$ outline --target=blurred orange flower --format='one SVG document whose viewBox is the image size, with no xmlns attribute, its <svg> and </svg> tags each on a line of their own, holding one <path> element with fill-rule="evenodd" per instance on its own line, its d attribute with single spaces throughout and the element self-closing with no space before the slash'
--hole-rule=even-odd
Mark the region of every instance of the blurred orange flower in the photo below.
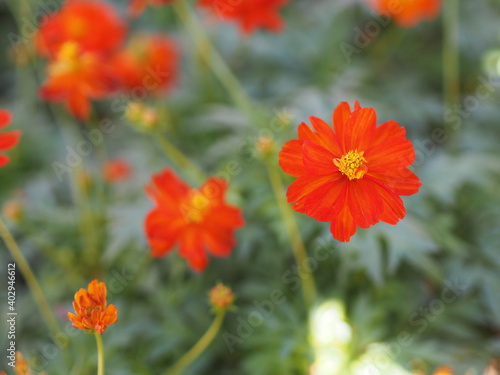
<svg viewBox="0 0 500 375">
<path fill-rule="evenodd" d="M 227 204 L 224 198 L 228 185 L 225 181 L 217 178 L 209 178 L 199 189 L 191 188 L 183 181 L 178 178 L 172 170 L 167 169 L 153 176 L 151 182 L 146 188 L 146 192 L 155 202 L 157 206 L 147 215 L 145 222 L 145 230 L 153 257 L 161 257 L 170 252 L 175 245 L 179 243 L 179 254 L 186 259 L 195 271 L 202 272 L 209 262 L 206 250 L 215 256 L 224 257 L 229 255 L 236 243 L 234 235 L 235 230 L 243 226 L 244 222 L 240 209 Z"/>
<path fill-rule="evenodd" d="M 442 366 L 438 368 L 437 368 L 435 372 L 434 371 L 434 375 L 453 375 L 453 370 L 451 367 L 447 366 Z"/>
<path fill-rule="evenodd" d="M 136 95 L 145 95 L 149 93 L 156 93 L 165 92 L 174 84 L 177 74 L 177 68 L 179 57 L 178 49 L 174 41 L 163 35 L 149 35 L 143 34 L 132 38 L 125 49 L 117 53 L 112 60 L 111 63 L 121 87 L 125 91 L 129 91 Z M 140 89 L 143 93 L 135 92 Z"/>
<path fill-rule="evenodd" d="M 28 362 L 19 351 L 15 351 L 15 364 L 14 371 L 16 375 L 32 375 L 34 374 L 31 370 Z M 7 375 L 4 371 L 0 371 L 0 375 Z M 41 375 L 47 375 L 47 373 L 46 372 L 42 372 L 38 374 Z"/>
<path fill-rule="evenodd" d="M 393 19 L 396 24 L 403 27 L 412 27 L 424 20 L 432 20 L 439 14 L 442 2 L 442 0 L 405 0 L 401 1 L 387 0 L 368 0 L 368 3 L 380 14 Z"/>
<path fill-rule="evenodd" d="M 131 0 L 129 7 L 129 14 L 134 17 L 136 17 L 143 13 L 144 9 L 149 5 L 158 7 L 172 3 L 175 0 Z"/>
<path fill-rule="evenodd" d="M 434 375 L 454 375 L 453 369 L 451 367 L 447 366 L 439 366 L 433 374 Z M 420 372 L 416 372 L 415 375 L 425 375 L 425 373 L 418 371 Z"/>
<path fill-rule="evenodd" d="M 236 21 L 239 25 L 244 34 L 250 34 L 260 28 L 266 29 L 275 32 L 281 31 L 284 27 L 284 23 L 278 11 L 290 1 L 288 0 L 198 0 L 198 5 L 210 9 L 218 18 Z"/>
<path fill-rule="evenodd" d="M 73 42 L 79 45 L 82 50 L 86 52 L 102 53 L 107 54 L 111 53 L 119 47 L 124 40 L 126 33 L 126 25 L 120 18 L 115 8 L 111 4 L 104 1 L 94 0 L 68 0 L 63 5 L 61 9 L 56 13 L 48 17 L 47 21 L 41 26 L 37 35 L 37 48 L 40 54 L 47 57 L 53 57 L 57 55 L 61 47 L 68 42 Z"/>
<path fill-rule="evenodd" d="M 90 114 L 90 100 L 103 99 L 114 91 L 117 87 L 117 81 L 110 67 L 106 64 L 106 60 L 100 55 L 82 50 L 80 46 L 74 42 L 66 42 L 61 48 L 55 60 L 51 61 L 47 67 L 47 79 L 40 88 L 39 93 L 44 100 L 64 103 L 75 117 L 81 120 L 87 120 Z"/>
<path fill-rule="evenodd" d="M 407 168 L 415 160 L 415 151 L 410 141 L 405 138 L 405 130 L 392 120 L 377 127 L 375 110 L 371 108 L 361 108 L 357 101 L 353 112 L 348 103 L 343 102 L 333 112 L 333 129 L 324 121 L 315 117 L 310 117 L 314 130 L 304 123 L 299 124 L 298 134 L 299 139 L 286 142 L 279 156 L 279 164 L 285 172 L 297 178 L 290 186 L 287 193 L 288 202 L 293 203 L 293 209 L 321 221 L 331 222 L 330 230 L 334 238 L 344 242 L 349 240 L 356 231 L 356 227 L 366 228 L 380 221 L 395 225 L 406 214 L 403 202 L 399 196 L 416 194 L 421 184 L 419 178 Z"/>
<path fill-rule="evenodd" d="M 14 130 L 6 132 L 0 133 L 0 152 L 11 150 L 13 148 L 19 143 L 22 131 L 18 130 Z M 10 123 L 12 119 L 12 116 L 10 112 L 6 110 L 0 109 L 0 129 L 7 127 Z M 10 160 L 10 158 L 4 154 L 0 153 L 0 168 L 8 164 Z"/>
<path fill-rule="evenodd" d="M 119 158 L 107 161 L 103 166 L 102 170 L 102 174 L 105 181 L 109 183 L 114 183 L 126 180 L 131 176 L 132 172 L 132 168 L 129 162 L 124 159 Z"/>
<path fill-rule="evenodd" d="M 88 284 L 88 290 L 81 288 L 75 295 L 73 305 L 76 315 L 68 312 L 68 317 L 75 328 L 92 331 L 102 334 L 108 326 L 114 324 L 117 320 L 117 315 L 118 311 L 115 305 L 107 305 L 106 296 L 107 298 L 107 290 L 104 282 L 99 283 L 96 279 Z"/>
</svg>

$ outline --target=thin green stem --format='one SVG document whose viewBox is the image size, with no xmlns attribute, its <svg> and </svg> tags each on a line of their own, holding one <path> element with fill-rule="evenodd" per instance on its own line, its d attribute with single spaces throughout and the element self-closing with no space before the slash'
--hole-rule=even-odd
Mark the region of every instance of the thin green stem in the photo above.
<svg viewBox="0 0 500 375">
<path fill-rule="evenodd" d="M 20 270 L 33 296 L 39 307 L 41 313 L 53 337 L 57 337 L 60 331 L 59 325 L 41 288 L 29 264 L 20 249 L 14 238 L 2 219 L 0 217 L 0 235 L 7 247 L 10 253 Z"/>
<path fill-rule="evenodd" d="M 443 29 L 444 34 L 443 47 L 443 74 L 444 108 L 445 114 L 450 111 L 454 111 L 456 107 L 460 104 L 460 86 L 459 43 L 459 0 L 445 0 L 443 14 Z M 449 151 L 453 152 L 457 152 L 459 147 L 460 139 L 458 131 L 454 129 L 452 123 L 445 123 L 446 130 L 450 137 L 448 143 Z"/>
<path fill-rule="evenodd" d="M 193 15 L 189 6 L 186 0 L 178 0 L 173 4 L 173 8 L 184 23 L 186 27 L 193 37 L 200 56 L 212 70 L 214 74 L 231 96 L 237 106 L 251 119 L 255 117 L 251 100 L 242 86 L 225 62 L 213 46 L 197 17 Z"/>
<path fill-rule="evenodd" d="M 97 347 L 98 361 L 98 370 L 97 375 L 104 375 L 104 353 L 102 336 L 99 333 L 95 332 L 94 333 L 96 340 Z"/>
<path fill-rule="evenodd" d="M 225 314 L 225 310 L 217 313 L 214 320 L 209 328 L 206 332 L 194 346 L 183 356 L 169 369 L 163 375 L 176 375 L 180 374 L 197 358 L 202 354 L 211 343 L 219 332 L 223 322 Z"/>
<path fill-rule="evenodd" d="M 277 202 L 291 243 L 292 248 L 300 273 L 302 281 L 302 288 L 305 301 L 308 308 L 311 308 L 316 298 L 316 286 L 314 280 L 313 274 L 308 262 L 306 249 L 301 237 L 298 225 L 292 211 L 285 198 L 285 190 L 283 182 L 275 165 L 270 163 L 266 163 L 267 170 L 269 179 Z"/>
<path fill-rule="evenodd" d="M 165 135 L 161 134 L 154 134 L 154 136 L 157 140 L 167 157 L 176 164 L 182 169 L 187 171 L 195 178 L 200 182 L 206 180 L 206 174 L 189 160 L 177 147 L 173 145 Z"/>
</svg>

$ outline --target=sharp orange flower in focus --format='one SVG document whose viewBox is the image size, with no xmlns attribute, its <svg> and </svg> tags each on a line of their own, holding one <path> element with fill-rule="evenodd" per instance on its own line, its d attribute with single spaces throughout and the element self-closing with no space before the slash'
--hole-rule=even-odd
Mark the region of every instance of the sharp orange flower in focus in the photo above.
<svg viewBox="0 0 500 375">
<path fill-rule="evenodd" d="M 102 170 L 102 174 L 105 181 L 109 183 L 114 183 L 124 181 L 128 179 L 132 174 L 132 167 L 129 162 L 124 159 L 117 158 L 112 160 L 107 161 L 103 166 Z"/>
<path fill-rule="evenodd" d="M 345 243 L 356 233 L 356 227 L 366 228 L 380 221 L 395 224 L 406 215 L 404 204 L 400 197 L 417 193 L 421 184 L 419 178 L 407 168 L 415 160 L 415 152 L 411 143 L 405 136 L 405 129 L 392 120 L 376 127 L 376 114 L 373 108 L 363 108 L 356 102 L 353 112 L 348 103 L 342 102 L 333 113 L 333 128 L 324 121 L 316 117 L 310 117 L 314 130 L 304 123 L 300 124 L 298 130 L 299 139 L 287 142 L 279 154 L 279 164 L 285 172 L 297 178 L 290 186 L 287 192 L 288 202 L 293 203 L 293 209 L 321 221 L 331 222 L 330 230 L 334 238 Z"/>
<path fill-rule="evenodd" d="M 178 49 L 174 41 L 163 35 L 147 35 L 143 34 L 132 38 L 125 49 L 117 53 L 111 61 L 114 70 L 122 90 L 132 92 L 136 95 L 140 94 L 136 92 L 139 88 L 144 95 L 164 93 L 170 89 L 174 83 L 177 76 L 177 68 L 179 57 Z"/>
<path fill-rule="evenodd" d="M 137 17 L 141 14 L 142 14 L 146 7 L 149 5 L 157 7 L 163 6 L 171 3 L 175 0 L 131 0 L 128 11 L 129 11 L 129 14 L 133 17 Z"/>
<path fill-rule="evenodd" d="M 178 178 L 172 170 L 167 169 L 162 172 L 153 176 L 151 182 L 146 188 L 146 192 L 155 202 L 157 206 L 147 215 L 145 222 L 145 230 L 151 250 L 152 255 L 156 257 L 162 257 L 171 251 L 177 243 L 181 257 L 185 258 L 193 269 L 198 272 L 203 272 L 209 261 L 206 251 L 215 256 L 225 257 L 230 254 L 236 243 L 234 232 L 244 224 L 240 208 L 229 205 L 225 202 L 225 195 L 228 185 L 225 181 L 217 178 L 210 178 L 198 189 L 192 188 Z"/>
<path fill-rule="evenodd" d="M 280 8 L 284 7 L 290 0 L 198 0 L 198 5 L 208 9 L 221 19 L 236 21 L 243 33 L 250 34 L 260 28 L 269 30 L 275 32 L 280 32 L 284 27 L 284 22 L 279 13 Z"/>
<path fill-rule="evenodd" d="M 400 26 L 409 28 L 414 26 L 424 20 L 432 20 L 438 16 L 442 4 L 442 0 L 405 0 L 401 1 L 387 0 L 368 0 L 368 4 L 377 12 L 381 15 L 391 18 L 394 22 Z"/>
<path fill-rule="evenodd" d="M 79 45 L 73 42 L 68 42 L 61 47 L 56 59 L 47 65 L 47 81 L 39 88 L 39 93 L 42 98 L 49 101 L 64 103 L 72 114 L 80 120 L 85 120 L 89 118 L 91 107 L 90 100 L 96 100 L 105 98 L 117 88 L 117 81 L 112 70 L 106 65 L 106 60 L 97 54 L 82 51 Z"/>
<path fill-rule="evenodd" d="M 105 283 L 94 280 L 88 284 L 88 290 L 81 288 L 75 295 L 73 305 L 76 315 L 72 313 L 68 313 L 68 317 L 75 328 L 96 332 L 102 334 L 108 326 L 114 324 L 117 320 L 118 309 L 112 304 L 108 305 L 106 300 L 107 294 L 107 289 Z"/>
<path fill-rule="evenodd" d="M 57 56 L 62 46 L 69 42 L 77 43 L 83 51 L 104 54 L 110 54 L 122 44 L 126 35 L 126 25 L 120 18 L 117 11 L 111 4 L 104 1 L 94 0 L 67 0 L 58 12 L 50 15 L 38 31 L 36 40 L 38 52 L 43 56 L 48 57 L 53 57 Z"/>
<path fill-rule="evenodd" d="M 6 165 L 11 161 L 9 157 L 1 153 L 1 152 L 8 151 L 15 147 L 19 143 L 22 131 L 18 130 L 11 130 L 13 131 L 4 132 L 0 133 L 0 168 Z M 2 109 L 0 109 L 0 129 L 7 127 L 10 123 L 12 119 L 12 116 L 10 112 Z"/>
</svg>

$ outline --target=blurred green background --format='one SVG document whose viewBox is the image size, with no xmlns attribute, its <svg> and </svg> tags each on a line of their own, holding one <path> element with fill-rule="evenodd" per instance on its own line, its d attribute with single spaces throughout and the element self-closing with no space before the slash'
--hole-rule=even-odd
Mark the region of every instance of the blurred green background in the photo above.
<svg viewBox="0 0 500 375">
<path fill-rule="evenodd" d="M 94 337 L 71 329 L 66 316 L 76 291 L 95 277 L 109 284 L 109 301 L 119 308 L 119 321 L 104 334 L 107 373 L 114 375 L 161 374 L 195 343 L 213 320 L 206 293 L 220 280 L 231 287 L 237 295 L 236 309 L 228 314 L 217 340 L 184 374 L 308 375 L 313 361 L 333 361 L 320 375 L 351 374 L 356 370 L 339 369 L 343 364 L 364 361 L 365 374 L 405 374 L 418 367 L 430 372 L 439 365 L 452 365 L 457 374 L 482 374 L 489 361 L 500 356 L 500 127 L 500 2 L 496 0 L 460 1 L 459 47 L 461 104 L 443 117 L 443 17 L 405 30 L 393 24 L 381 27 L 363 48 L 356 47 L 361 32 L 377 17 L 359 1 L 292 0 L 283 12 L 287 29 L 278 35 L 262 31 L 243 37 L 234 25 L 206 22 L 206 33 L 260 109 L 258 126 L 247 121 L 198 55 L 192 38 L 169 7 L 151 9 L 130 24 L 130 36 L 139 31 L 164 32 L 176 39 L 183 51 L 178 84 L 170 97 L 149 103 L 169 115 L 166 130 L 170 140 L 207 173 L 230 172 L 230 201 L 243 209 L 246 225 L 237 233 L 238 245 L 227 259 L 212 258 L 205 272 L 196 275 L 175 252 L 162 259 L 149 258 L 142 221 L 153 205 L 143 191 L 152 174 L 170 165 L 191 184 L 190 176 L 171 164 L 151 137 L 132 128 L 111 100 L 94 104 L 95 119 L 110 118 L 115 126 L 99 145 L 59 182 L 52 163 L 64 163 L 69 147 L 77 148 L 85 130 L 62 108 L 38 100 L 36 89 L 43 80 L 45 61 L 39 59 L 23 65 L 14 63 L 8 35 L 20 32 L 10 11 L 21 11 L 23 0 L 0 1 L 0 107 L 13 111 L 12 128 L 23 129 L 22 143 L 11 153 L 12 163 L 0 170 L 1 205 L 16 199 L 22 205 L 23 217 L 8 223 L 67 334 L 52 338 L 21 275 L 17 275 L 17 345 L 36 370 L 56 374 L 85 375 L 97 372 Z M 305 308 L 286 231 L 266 175 L 264 162 L 256 156 L 254 145 L 259 136 L 272 136 L 278 146 L 296 137 L 296 125 L 313 115 L 329 121 L 338 102 L 355 100 L 378 111 L 378 123 L 392 119 L 404 126 L 418 153 L 414 168 L 424 184 L 417 195 L 404 198 L 408 216 L 395 227 L 381 223 L 367 230 L 359 230 L 350 243 L 339 243 L 330 237 L 328 225 L 295 213 L 313 265 L 320 296 L 316 313 Z M 99 170 L 106 160 L 117 157 L 125 158 L 133 165 L 133 178 L 125 183 L 110 185 L 103 181 Z M 85 199 L 74 202 L 70 175 L 89 173 L 91 184 L 84 183 Z M 6 273 L 10 255 L 2 244 L 0 273 L 2 314 L 6 313 Z M 1 323 L 0 346 L 5 354 L 7 325 Z M 84 241 L 92 241 L 93 255 L 82 250 Z M 277 289 L 279 303 L 267 303 Z M 346 56 L 345 46 L 354 46 L 356 52 Z M 28 0 L 33 10 L 44 1 Z M 447 128 L 446 141 L 435 136 Z M 125 14 L 125 1 L 114 2 Z M 6 358 L 1 357 L 2 368 L 7 371 Z"/>
</svg>

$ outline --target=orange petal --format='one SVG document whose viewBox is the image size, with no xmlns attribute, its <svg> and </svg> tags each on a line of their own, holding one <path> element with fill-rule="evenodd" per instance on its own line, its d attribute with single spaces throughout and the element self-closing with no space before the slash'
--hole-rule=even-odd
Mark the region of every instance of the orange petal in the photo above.
<svg viewBox="0 0 500 375">
<path fill-rule="evenodd" d="M 371 180 L 373 184 L 372 188 L 378 193 L 381 198 L 383 202 L 383 212 L 380 217 L 381 221 L 394 225 L 407 214 L 402 199 L 394 191 L 388 188 L 382 184 L 378 181 L 367 176 L 366 179 Z"/>
<path fill-rule="evenodd" d="M 371 172 L 384 174 L 382 173 L 395 169 L 399 170 L 412 164 L 415 159 L 415 152 L 412 144 L 408 139 L 401 137 L 394 137 L 396 138 L 391 138 L 366 151 L 364 156 L 367 160 L 368 167 Z"/>
<path fill-rule="evenodd" d="M 333 113 L 332 119 L 334 127 L 335 132 L 340 142 L 341 154 L 343 154 L 349 151 L 345 149 L 344 140 L 345 140 L 346 128 L 347 122 L 350 116 L 351 112 L 350 105 L 346 102 L 341 102 L 336 108 Z"/>
<path fill-rule="evenodd" d="M 88 98 L 81 94 L 74 94 L 69 97 L 67 103 L 68 107 L 72 114 L 79 120 L 84 121 L 88 119 L 90 114 L 90 108 L 91 110 L 90 102 Z"/>
<path fill-rule="evenodd" d="M 11 149 L 17 145 L 19 143 L 22 131 L 18 130 L 14 130 L 8 132 L 0 133 L 0 151 L 6 151 Z"/>
<path fill-rule="evenodd" d="M 190 266 L 197 272 L 202 272 L 208 264 L 208 257 L 204 251 L 202 242 L 200 237 L 196 229 L 190 229 L 184 233 L 180 241 L 179 254 L 183 257 L 187 259 Z"/>
<path fill-rule="evenodd" d="M 337 173 L 338 169 L 332 161 L 336 156 L 329 151 L 315 143 L 309 141 L 305 141 L 302 146 L 303 154 L 303 160 L 304 166 L 308 173 L 312 173 L 318 175 L 324 175 Z"/>
<path fill-rule="evenodd" d="M 382 199 L 376 190 L 373 186 L 373 182 L 365 179 L 351 180 L 348 185 L 347 200 L 350 212 L 356 225 L 362 228 L 367 228 L 379 221 L 384 208 Z"/>
<path fill-rule="evenodd" d="M 10 162 L 10 158 L 8 156 L 1 154 L 0 155 L 0 167 L 2 167 L 6 165 Z"/>
<path fill-rule="evenodd" d="M 349 211 L 347 204 L 343 208 L 335 220 L 331 223 L 330 227 L 330 231 L 335 239 L 342 242 L 347 242 L 350 240 L 351 236 L 355 234 L 356 230 L 356 226 L 354 222 L 353 218 Z"/>
<path fill-rule="evenodd" d="M 357 149 L 359 152 L 364 151 L 369 148 L 370 144 L 371 144 L 375 133 L 376 121 L 376 114 L 374 109 L 370 108 L 363 108 L 352 113 L 347 122 L 344 132 L 344 140 L 345 150 L 348 151 Z"/>
<path fill-rule="evenodd" d="M 326 175 L 322 176 L 312 175 L 306 175 L 297 178 L 289 187 L 287 193 L 287 199 L 289 203 L 297 202 L 302 198 L 310 193 L 319 187 L 329 182 L 334 181 L 339 177 L 335 175 Z"/>
<path fill-rule="evenodd" d="M 9 125 L 12 120 L 12 116 L 10 112 L 6 110 L 0 109 L 0 129 L 5 127 Z"/>
<path fill-rule="evenodd" d="M 279 164 L 283 171 L 291 176 L 298 177 L 306 173 L 306 171 L 303 162 L 302 140 L 292 140 L 285 143 L 282 149 L 279 154 Z"/>
<path fill-rule="evenodd" d="M 336 135 L 333 130 L 334 129 L 323 120 L 316 117 L 312 116 L 308 118 L 319 136 L 326 146 L 325 148 L 331 152 L 335 155 L 340 155 L 342 154 L 338 140 Z"/>
<path fill-rule="evenodd" d="M 347 186 L 348 182 L 346 178 L 340 177 L 339 179 L 325 184 L 319 187 L 309 194 L 305 199 L 303 212 L 319 221 L 333 221 L 338 215 L 344 206 L 346 201 Z"/>
<path fill-rule="evenodd" d="M 388 171 L 385 173 L 375 173 L 369 172 L 367 177 L 369 176 L 379 180 L 381 184 L 394 191 L 398 195 L 408 196 L 417 193 L 422 183 L 418 177 L 412 171 L 407 168 L 403 168 L 405 169 Z"/>
</svg>

